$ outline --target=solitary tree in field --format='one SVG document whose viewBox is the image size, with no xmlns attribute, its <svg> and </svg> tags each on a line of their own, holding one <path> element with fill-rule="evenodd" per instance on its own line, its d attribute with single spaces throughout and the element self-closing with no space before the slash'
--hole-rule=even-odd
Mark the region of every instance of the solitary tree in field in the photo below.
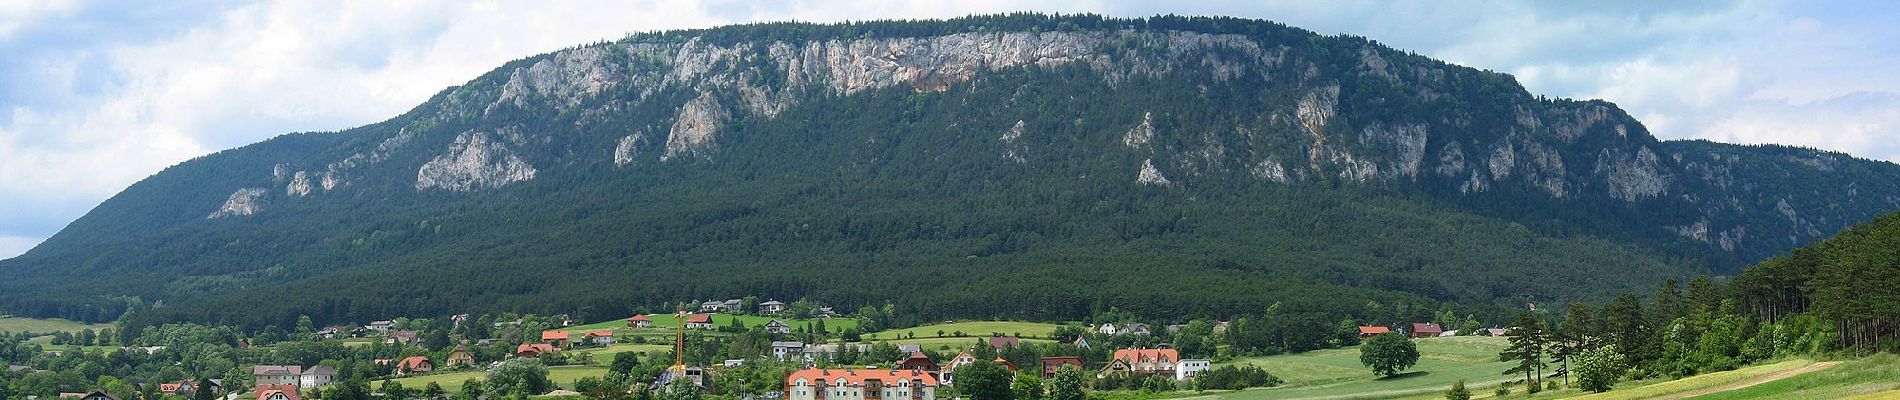
<svg viewBox="0 0 1900 400">
<path fill-rule="evenodd" d="M 1416 364 L 1419 354 L 1415 345 L 1409 337 L 1395 333 L 1387 333 L 1374 336 L 1364 341 L 1361 347 L 1360 361 L 1365 365 L 1373 369 L 1375 373 L 1384 376 L 1392 376 Z"/>
</svg>

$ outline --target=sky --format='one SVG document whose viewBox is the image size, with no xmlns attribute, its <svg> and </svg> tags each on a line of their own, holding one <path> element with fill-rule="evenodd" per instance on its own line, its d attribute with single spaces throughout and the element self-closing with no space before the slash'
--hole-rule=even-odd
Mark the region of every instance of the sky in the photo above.
<svg viewBox="0 0 1900 400">
<path fill-rule="evenodd" d="M 0 259 L 22 254 L 121 189 L 166 167 L 202 155 L 291 132 L 340 130 L 393 117 L 448 86 L 461 84 L 510 60 L 639 32 L 765 21 L 834 22 L 852 20 L 944 18 L 976 14 L 1029 11 L 1137 17 L 1161 14 L 1220 15 L 1267 19 L 1325 34 L 1349 34 L 1458 64 L 1514 74 L 1533 94 L 1614 101 L 1664 139 L 1698 138 L 1730 143 L 1795 145 L 1844 152 L 1864 158 L 1900 161 L 1900 39 L 1900 2 L 1684 1 L 1594 2 L 1151 0 L 637 1 L 406 1 L 194 0 L 127 2 L 72 0 L 0 0 Z"/>
</svg>

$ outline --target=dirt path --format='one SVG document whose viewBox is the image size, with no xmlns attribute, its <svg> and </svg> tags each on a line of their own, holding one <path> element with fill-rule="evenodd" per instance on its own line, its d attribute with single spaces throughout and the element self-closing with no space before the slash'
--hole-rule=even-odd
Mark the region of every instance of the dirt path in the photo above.
<svg viewBox="0 0 1900 400">
<path fill-rule="evenodd" d="M 1834 366 L 1840 362 L 1835 361 L 1812 363 L 1802 367 L 1750 379 L 1718 386 L 1704 388 L 1667 395 L 1656 399 L 1669 400 L 1681 399 L 1716 393 L 1737 390 L 1792 377 L 1802 374 L 1826 369 Z"/>
</svg>

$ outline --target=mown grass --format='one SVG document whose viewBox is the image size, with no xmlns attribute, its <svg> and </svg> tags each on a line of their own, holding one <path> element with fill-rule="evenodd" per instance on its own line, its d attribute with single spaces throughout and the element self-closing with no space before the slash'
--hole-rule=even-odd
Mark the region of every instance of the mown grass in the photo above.
<svg viewBox="0 0 1900 400">
<path fill-rule="evenodd" d="M 1813 363 L 1813 360 L 1798 359 L 1747 367 L 1735 370 L 1711 373 L 1657 383 L 1633 382 L 1625 382 L 1608 392 L 1582 395 L 1569 398 L 1584 400 L 1612 400 L 1652 398 L 1684 393 L 1707 388 L 1731 384 L 1803 367 Z"/>
<path fill-rule="evenodd" d="M 973 338 L 991 336 L 997 334 L 1008 336 L 1021 336 L 1027 338 L 1048 338 L 1059 325 L 1047 323 L 1008 321 L 965 321 L 927 325 L 911 328 L 888 330 L 864 335 L 864 340 L 887 340 L 896 341 L 914 336 L 913 340 L 946 338 L 969 340 Z M 953 338 L 955 332 L 962 332 L 968 338 Z M 937 332 L 943 332 L 941 338 Z"/>
<path fill-rule="evenodd" d="M 1281 387 L 1218 393 L 1205 397 L 1226 400 L 1256 400 L 1319 397 L 1342 398 L 1386 398 L 1442 392 L 1458 379 L 1466 380 L 1469 387 L 1475 388 L 1489 386 L 1508 379 L 1500 373 L 1509 368 L 1509 363 L 1497 361 L 1497 353 L 1507 347 L 1503 338 L 1481 337 L 1420 338 L 1415 341 L 1421 354 L 1420 362 L 1400 375 L 1382 378 L 1375 375 L 1358 361 L 1359 351 L 1357 347 L 1311 351 L 1307 353 L 1240 359 L 1222 365 L 1257 365 L 1285 381 Z"/>
<path fill-rule="evenodd" d="M 426 387 L 428 383 L 433 382 L 441 386 L 450 393 L 460 392 L 462 386 L 465 381 L 472 378 L 478 381 L 487 374 L 483 371 L 460 371 L 394 379 L 406 388 L 418 389 Z M 557 367 L 548 367 L 550 381 L 561 388 L 572 389 L 574 381 L 584 377 L 600 377 L 606 374 L 608 368 L 600 366 L 559 366 Z M 372 383 L 373 388 L 381 383 Z"/>
<path fill-rule="evenodd" d="M 1718 400 L 1771 399 L 1822 399 L 1841 398 L 1900 390 L 1900 357 L 1892 354 L 1880 354 L 1845 362 L 1830 368 L 1745 388 L 1695 397 L 1691 399 Z"/>
<path fill-rule="evenodd" d="M 111 328 L 112 324 L 92 324 L 62 319 L 45 319 L 25 318 L 9 316 L 0 316 L 0 331 L 11 332 L 30 332 L 44 334 L 63 331 L 76 333 L 88 329 L 97 331 L 102 329 Z"/>
</svg>

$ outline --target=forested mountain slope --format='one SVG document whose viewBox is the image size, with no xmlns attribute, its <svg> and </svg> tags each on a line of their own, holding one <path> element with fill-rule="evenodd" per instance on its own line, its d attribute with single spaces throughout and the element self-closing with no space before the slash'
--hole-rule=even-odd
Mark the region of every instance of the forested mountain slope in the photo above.
<svg viewBox="0 0 1900 400">
<path fill-rule="evenodd" d="M 753 25 L 642 34 L 514 61 L 387 121 L 339 132 L 291 134 L 184 162 L 131 186 L 22 257 L 0 262 L 0 311 L 101 321 L 135 307 L 152 316 L 284 325 L 301 313 L 328 322 L 501 308 L 602 318 L 675 299 L 731 296 L 810 297 L 843 307 L 894 302 L 914 317 L 1075 317 L 1112 306 L 1148 315 L 1232 315 L 1282 301 L 1313 317 L 1422 315 L 1441 302 L 1501 305 L 1543 300 L 1598 299 L 1676 274 L 1723 272 L 1815 240 L 1900 205 L 1900 166 L 1814 150 L 1658 140 L 1612 103 L 1535 97 L 1506 75 L 1442 63 L 1354 37 L 1327 37 L 1265 21 L 1174 17 L 1131 19 L 1023 14 L 935 21 Z"/>
</svg>

